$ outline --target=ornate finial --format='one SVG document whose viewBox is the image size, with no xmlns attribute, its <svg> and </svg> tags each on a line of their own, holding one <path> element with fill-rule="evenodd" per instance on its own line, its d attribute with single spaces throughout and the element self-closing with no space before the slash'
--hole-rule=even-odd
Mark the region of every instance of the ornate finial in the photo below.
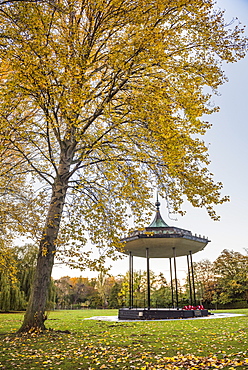
<svg viewBox="0 0 248 370">
<path fill-rule="evenodd" d="M 158 191 L 157 193 L 157 200 L 155 204 L 156 208 L 157 206 L 157 211 L 159 211 L 160 203 L 158 199 Z"/>
</svg>

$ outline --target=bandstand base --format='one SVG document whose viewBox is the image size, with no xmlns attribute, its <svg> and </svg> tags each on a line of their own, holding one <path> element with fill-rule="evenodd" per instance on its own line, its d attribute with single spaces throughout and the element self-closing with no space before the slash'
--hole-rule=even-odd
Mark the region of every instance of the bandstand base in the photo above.
<svg viewBox="0 0 248 370">
<path fill-rule="evenodd" d="M 191 318 L 202 317 L 210 315 L 207 309 L 199 310 L 191 310 L 168 308 L 149 308 L 151 309 L 145 308 L 119 308 L 118 319 L 121 320 L 153 320 L 170 319 Z"/>
</svg>

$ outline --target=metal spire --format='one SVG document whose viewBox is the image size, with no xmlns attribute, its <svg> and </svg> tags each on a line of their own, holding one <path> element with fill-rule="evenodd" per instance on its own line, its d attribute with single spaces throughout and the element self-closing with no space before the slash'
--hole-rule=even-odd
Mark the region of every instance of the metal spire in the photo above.
<svg viewBox="0 0 248 370">
<path fill-rule="evenodd" d="M 149 228 L 154 228 L 169 227 L 164 221 L 161 216 L 159 208 L 160 208 L 160 203 L 158 199 L 158 191 L 157 193 L 157 200 L 155 204 L 156 208 L 156 213 L 155 217 L 153 221 L 148 227 Z"/>
</svg>

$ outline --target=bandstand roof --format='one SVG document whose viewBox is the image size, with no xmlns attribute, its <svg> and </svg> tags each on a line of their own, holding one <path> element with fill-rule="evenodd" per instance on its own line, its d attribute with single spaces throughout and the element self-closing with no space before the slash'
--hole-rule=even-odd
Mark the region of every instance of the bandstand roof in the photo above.
<svg viewBox="0 0 248 370">
<path fill-rule="evenodd" d="M 175 227 L 171 227 L 166 224 L 162 218 L 159 209 L 160 204 L 157 200 L 156 205 L 157 208 L 154 220 L 149 226 L 142 230 L 132 232 L 129 236 L 121 240 L 125 242 L 123 253 L 128 254 L 132 253 L 133 256 L 146 257 L 146 251 L 149 247 L 149 258 L 171 258 L 175 256 L 183 256 L 196 253 L 204 249 L 205 246 L 210 242 L 207 238 L 199 236 L 193 236 L 190 231 Z"/>
</svg>

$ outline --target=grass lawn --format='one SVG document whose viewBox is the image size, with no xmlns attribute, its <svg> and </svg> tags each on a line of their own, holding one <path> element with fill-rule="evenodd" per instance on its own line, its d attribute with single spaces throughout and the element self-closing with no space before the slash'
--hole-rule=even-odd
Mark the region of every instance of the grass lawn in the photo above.
<svg viewBox="0 0 248 370">
<path fill-rule="evenodd" d="M 54 369 L 58 370 L 129 369 L 151 370 L 160 369 L 248 369 L 248 309 L 244 310 L 227 310 L 230 312 L 247 314 L 245 316 L 216 319 L 161 321 L 122 322 L 108 322 L 83 319 L 93 316 L 117 315 L 117 310 L 89 310 L 59 311 L 49 312 L 46 324 L 47 328 L 52 329 L 45 333 L 20 336 L 15 336 L 15 331 L 20 327 L 23 315 L 19 313 L 11 314 L 0 314 L 0 369 L 8 370 L 21 369 Z"/>
</svg>

